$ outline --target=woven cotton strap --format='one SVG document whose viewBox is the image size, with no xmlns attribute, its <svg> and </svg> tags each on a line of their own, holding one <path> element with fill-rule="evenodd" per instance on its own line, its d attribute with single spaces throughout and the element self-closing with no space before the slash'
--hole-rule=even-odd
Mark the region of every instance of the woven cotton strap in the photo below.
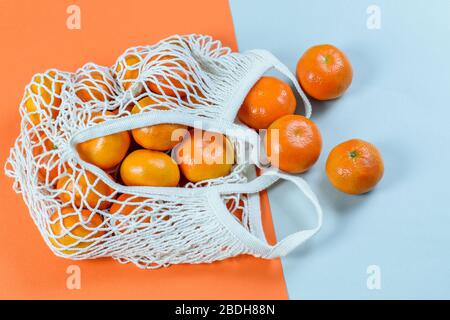
<svg viewBox="0 0 450 320">
<path fill-rule="evenodd" d="M 265 171 L 257 178 L 247 183 L 232 185 L 228 184 L 216 186 L 209 192 L 211 196 L 209 201 L 218 217 L 230 230 L 233 234 L 244 242 L 250 250 L 256 254 L 266 258 L 273 258 L 286 255 L 316 234 L 320 229 L 322 225 L 323 215 L 321 207 L 317 198 L 304 179 L 299 177 L 285 174 L 272 169 Z M 219 195 L 237 193 L 255 193 L 265 189 L 281 178 L 294 183 L 297 188 L 302 192 L 313 205 L 315 214 L 317 218 L 317 226 L 311 229 L 302 230 L 288 236 L 273 246 L 269 245 L 265 239 L 261 239 L 247 232 L 241 225 L 231 218 Z"/>
</svg>

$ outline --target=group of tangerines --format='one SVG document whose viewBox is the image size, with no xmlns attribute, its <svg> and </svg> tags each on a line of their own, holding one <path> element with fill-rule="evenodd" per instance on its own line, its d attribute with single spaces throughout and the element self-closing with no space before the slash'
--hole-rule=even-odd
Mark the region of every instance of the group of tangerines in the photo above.
<svg viewBox="0 0 450 320">
<path fill-rule="evenodd" d="M 299 173 L 307 171 L 319 158 L 322 146 L 322 138 L 318 128 L 314 122 L 300 115 L 294 115 L 296 104 L 295 97 L 290 87 L 279 79 L 271 77 L 263 77 L 255 85 L 246 98 L 238 114 L 239 119 L 248 126 L 257 129 L 267 129 L 265 140 L 265 148 L 268 158 L 273 166 L 290 173 Z M 332 149 L 326 162 L 326 173 L 332 185 L 340 191 L 350 194 L 360 194 L 365 193 L 373 189 L 383 176 L 384 166 L 380 152 L 373 144 L 359 139 L 352 139 L 338 145 Z M 341 96 L 351 84 L 353 75 L 351 64 L 345 54 L 339 49 L 331 45 L 317 45 L 308 49 L 299 60 L 297 64 L 297 78 L 302 88 L 308 95 L 317 100 L 328 100 L 335 99 Z"/>
<path fill-rule="evenodd" d="M 197 132 L 192 128 L 177 124 L 157 124 L 92 139 L 78 144 L 77 148 L 80 158 L 108 172 L 116 172 L 114 179 L 128 186 L 153 186 L 168 187 L 181 186 L 188 182 L 199 182 L 228 175 L 234 163 L 234 152 L 232 144 L 225 135 L 205 131 Z M 278 78 L 263 76 L 250 90 L 238 113 L 239 121 L 256 130 L 267 129 L 264 144 L 267 157 L 271 165 L 289 173 L 303 173 L 314 165 L 320 156 L 322 145 L 321 133 L 315 123 L 306 117 L 294 114 L 296 107 L 296 98 L 290 86 Z M 381 179 L 384 169 L 381 155 L 374 145 L 358 139 L 353 139 L 337 145 L 329 154 L 326 164 L 326 173 L 333 186 L 344 193 L 359 194 L 370 191 Z M 336 47 L 329 45 L 318 45 L 307 50 L 299 60 L 297 66 L 297 78 L 304 91 L 310 96 L 318 100 L 338 99 L 350 85 L 352 80 L 352 67 L 344 53 Z M 131 203 L 121 204 L 132 196 L 123 194 L 118 197 L 117 202 L 104 200 L 115 191 L 90 172 L 76 179 L 71 179 L 65 174 L 54 183 L 57 189 L 67 191 L 60 193 L 60 199 L 67 207 L 62 210 L 67 216 L 63 221 L 57 220 L 51 227 L 54 234 L 60 236 L 64 229 L 77 225 L 71 232 L 78 236 L 89 235 L 89 231 L 80 223 L 79 216 L 69 204 L 73 203 L 79 207 L 85 202 L 92 208 L 109 209 L 111 213 L 129 214 L 134 208 Z M 83 85 L 76 93 L 80 99 L 84 101 L 108 99 L 109 88 L 105 86 L 97 90 L 98 83 L 81 78 Z M 155 93 L 170 96 L 183 96 L 183 88 L 176 78 L 163 77 L 157 80 L 164 86 L 148 83 L 148 87 Z M 115 71 L 121 74 L 122 79 L 132 80 L 137 78 L 137 70 L 120 70 L 140 61 L 131 54 Z M 39 169 L 39 175 L 47 181 L 55 181 L 59 171 L 41 159 L 42 165 Z M 131 114 L 145 112 L 155 102 L 148 95 L 131 106 Z M 34 112 L 39 108 L 33 99 L 26 99 L 25 107 L 33 124 L 38 124 L 42 115 Z M 61 91 L 61 84 L 45 83 L 57 79 L 49 72 L 46 77 L 39 76 L 33 81 Z M 36 87 L 30 86 L 34 94 L 41 94 L 46 105 L 59 106 L 58 97 L 46 95 Z M 56 147 L 46 136 L 40 136 L 44 143 L 34 150 L 35 155 Z M 68 234 L 58 238 L 59 244 L 70 245 L 76 242 L 75 238 Z M 91 229 L 101 224 L 103 219 L 99 216 L 86 222 Z M 90 75 L 95 79 L 105 79 L 104 75 L 95 70 Z M 89 217 L 91 212 L 85 208 L 81 211 L 83 219 Z M 88 246 L 91 242 L 86 241 L 76 244 L 77 248 Z M 121 84 L 126 91 L 132 82 L 126 81 Z M 176 147 L 175 157 L 170 156 L 170 151 Z M 95 193 L 87 187 L 95 183 Z M 50 115 L 54 117 L 57 108 L 51 109 Z M 133 198 L 132 202 L 142 202 L 141 198 Z M 101 235 L 100 231 L 95 235 L 90 235 L 91 239 Z M 170 56 L 166 56 L 167 64 L 170 64 Z"/>
</svg>

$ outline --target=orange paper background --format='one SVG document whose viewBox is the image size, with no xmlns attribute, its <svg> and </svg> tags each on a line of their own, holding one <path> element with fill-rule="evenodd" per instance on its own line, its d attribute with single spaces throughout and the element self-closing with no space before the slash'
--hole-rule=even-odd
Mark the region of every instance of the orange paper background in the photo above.
<svg viewBox="0 0 450 320">
<path fill-rule="evenodd" d="M 112 65 L 117 57 L 129 46 L 150 44 L 173 34 L 199 33 L 210 34 L 235 50 L 237 49 L 230 12 L 227 0 L 213 1 L 161 1 L 129 0 L 121 2 L 107 1 L 79 1 L 54 0 L 24 1 L 2 0 L 0 4 L 0 29 L 2 48 L 0 52 L 0 66 L 2 73 L 0 77 L 1 97 L 0 138 L 0 160 L 3 165 L 19 130 L 19 119 L 18 106 L 23 94 L 24 87 L 34 74 L 50 68 L 72 71 L 90 61 L 104 65 Z M 286 299 L 287 295 L 280 260 L 269 261 L 246 256 L 239 257 L 207 265 L 185 265 L 155 270 L 142 270 L 130 264 L 122 265 L 111 259 L 84 261 L 72 261 L 55 257 L 46 246 L 30 217 L 20 195 L 16 195 L 11 189 L 12 181 L 2 173 L 0 177 L 0 204 L 2 209 L 0 228 L 0 298 L 7 299 L 168 299 Z M 78 265 L 81 269 L 81 290 L 66 289 L 66 268 L 71 265 Z M 70 30 L 66 27 L 67 7 L 73 3 L 81 8 L 81 30 Z M 274 241 L 274 235 L 267 195 L 263 193 L 262 202 L 264 223 L 270 240 Z"/>
</svg>

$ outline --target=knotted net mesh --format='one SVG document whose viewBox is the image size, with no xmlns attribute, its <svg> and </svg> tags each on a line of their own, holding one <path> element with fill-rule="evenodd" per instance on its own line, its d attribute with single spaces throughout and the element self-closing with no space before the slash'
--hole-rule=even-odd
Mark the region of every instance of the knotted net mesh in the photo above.
<svg viewBox="0 0 450 320">
<path fill-rule="evenodd" d="M 172 264 L 209 262 L 251 252 L 218 221 L 208 202 L 208 196 L 202 189 L 226 183 L 245 183 L 254 168 L 248 161 L 238 155 L 249 146 L 238 137 L 229 137 L 236 153 L 236 161 L 229 175 L 196 183 L 188 182 L 176 188 L 156 188 L 152 190 L 129 187 L 122 185 L 115 169 L 103 171 L 81 160 L 70 143 L 76 134 L 104 123 L 133 116 L 133 106 L 140 105 L 140 112 L 154 112 L 176 111 L 182 116 L 187 114 L 214 121 L 234 121 L 223 117 L 229 113 L 229 102 L 237 88 L 257 57 L 233 52 L 208 36 L 188 35 L 170 37 L 153 45 L 132 47 L 125 51 L 111 68 L 89 63 L 72 73 L 52 69 L 34 76 L 25 89 L 25 95 L 20 105 L 21 131 L 12 149 L 6 168 L 6 173 L 15 179 L 14 189 L 22 194 L 32 217 L 46 242 L 56 255 L 73 259 L 87 259 L 111 256 L 123 263 L 132 262 L 142 268 L 155 268 Z M 246 194 L 236 193 L 221 197 L 230 213 L 251 233 L 252 229 L 249 219 Z"/>
</svg>

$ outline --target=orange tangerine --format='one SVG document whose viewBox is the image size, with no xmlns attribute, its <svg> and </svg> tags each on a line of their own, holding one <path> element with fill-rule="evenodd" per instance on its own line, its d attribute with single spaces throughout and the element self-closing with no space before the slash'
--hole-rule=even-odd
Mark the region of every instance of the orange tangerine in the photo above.
<svg viewBox="0 0 450 320">
<path fill-rule="evenodd" d="M 293 91 L 287 83 L 276 78 L 275 77 L 263 76 L 255 84 L 247 95 L 238 113 L 239 120 L 250 127 L 256 129 L 267 129 L 271 123 L 277 119 L 285 115 L 294 114 L 296 107 L 296 100 Z"/>
<path fill-rule="evenodd" d="M 171 149 L 180 142 L 185 132 L 187 127 L 179 124 L 160 124 L 156 125 L 148 126 L 132 130 L 132 135 L 135 141 L 141 146 L 147 149 L 159 151 L 166 151 Z M 140 113 L 144 107 L 155 104 L 154 100 L 149 97 L 144 97 L 133 107 L 131 113 L 133 114 Z M 167 107 L 159 106 L 155 106 L 155 109 L 168 109 Z"/>
<path fill-rule="evenodd" d="M 56 118 L 59 113 L 59 107 L 61 103 L 61 93 L 63 82 L 63 80 L 53 69 L 42 74 L 37 74 L 32 78 L 30 86 L 26 89 L 24 106 L 26 111 L 29 115 L 31 122 L 35 125 L 39 124 L 42 120 L 42 118 L 49 117 Z"/>
<path fill-rule="evenodd" d="M 234 161 L 234 149 L 227 137 L 219 133 L 196 130 L 191 130 L 190 132 L 181 143 L 176 152 L 177 161 L 184 176 L 191 182 L 197 182 L 210 179 L 222 177 L 228 175 L 231 171 Z"/>
<path fill-rule="evenodd" d="M 320 132 L 318 128 L 312 120 L 300 115 L 287 115 L 276 120 L 269 127 L 265 139 L 265 145 L 268 158 L 272 165 L 280 169 L 290 173 L 299 173 L 304 172 L 314 165 L 320 156 L 322 145 L 322 140 Z"/>
<path fill-rule="evenodd" d="M 96 69 L 93 65 L 89 65 L 88 67 L 79 71 L 76 76 L 75 83 L 75 93 L 82 101 L 86 102 L 94 100 L 103 101 L 109 101 L 114 99 L 112 89 L 114 85 L 113 80 L 110 75 L 106 73 L 108 70 Z"/>
<path fill-rule="evenodd" d="M 352 67 L 346 55 L 339 49 L 331 45 L 317 45 L 308 49 L 299 60 L 296 69 L 298 81 L 307 94 L 318 100 L 328 100 L 336 98 L 342 95 L 351 84 L 353 75 Z"/>
<path fill-rule="evenodd" d="M 184 97 L 191 88 L 185 86 L 184 82 L 189 81 L 193 81 L 191 76 L 189 74 L 189 69 L 186 63 L 175 56 L 168 54 L 162 56 L 160 55 L 152 57 L 148 62 L 153 62 L 160 67 L 165 67 L 170 69 L 170 71 L 166 70 L 161 74 L 154 76 L 155 80 L 149 80 L 145 82 L 152 91 L 159 94 L 164 94 L 164 95 Z"/>
<path fill-rule="evenodd" d="M 151 186 L 172 187 L 177 186 L 180 178 L 180 174 L 178 166 L 172 158 L 163 152 L 143 149 L 134 151 L 127 156 L 122 163 L 120 169 L 120 173 L 122 180 L 126 185 L 133 186 Z"/>
<path fill-rule="evenodd" d="M 69 204 L 73 202 L 78 207 L 87 205 L 92 208 L 97 208 L 101 210 L 109 208 L 111 206 L 111 202 L 102 198 L 111 196 L 113 194 L 114 190 L 92 173 L 88 171 L 84 172 L 86 173 L 80 172 L 73 177 L 66 175 L 58 179 L 57 185 L 57 189 L 60 190 L 59 199 L 65 204 Z"/>
<path fill-rule="evenodd" d="M 139 64 L 141 61 L 141 57 L 136 53 L 129 53 L 123 58 L 117 62 L 116 67 L 114 71 L 117 78 L 118 78 L 121 85 L 123 89 L 128 90 L 138 77 L 140 72 L 139 69 Z"/>
<path fill-rule="evenodd" d="M 56 211 L 50 218 L 50 231 L 53 235 L 50 240 L 62 253 L 67 254 L 75 253 L 79 249 L 86 248 L 92 245 L 96 240 L 96 239 L 101 237 L 105 232 L 101 230 L 94 230 L 104 222 L 102 218 L 98 213 L 93 214 L 88 210 L 81 210 L 80 214 L 71 207 L 66 207 L 61 209 L 61 216 Z M 71 246 L 68 250 L 63 248 L 67 246 Z"/>
<path fill-rule="evenodd" d="M 384 163 L 380 152 L 373 144 L 359 139 L 353 139 L 342 143 L 333 148 L 330 153 L 326 162 L 326 173 L 333 186 L 339 190 L 346 193 L 355 195 L 365 193 L 373 189 L 382 178 L 384 171 Z"/>
</svg>

